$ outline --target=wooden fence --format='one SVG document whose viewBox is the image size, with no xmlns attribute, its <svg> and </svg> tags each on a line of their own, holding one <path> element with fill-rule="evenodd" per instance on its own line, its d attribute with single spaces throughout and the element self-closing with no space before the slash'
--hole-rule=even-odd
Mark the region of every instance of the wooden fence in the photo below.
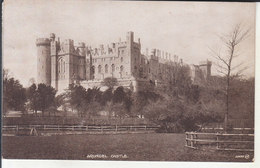
<svg viewBox="0 0 260 168">
<path fill-rule="evenodd" d="M 210 133 L 186 132 L 186 142 L 185 146 L 189 148 L 198 149 L 211 149 L 229 151 L 242 151 L 253 152 L 254 150 L 254 134 L 236 134 L 216 133 Z"/>
<path fill-rule="evenodd" d="M 251 134 L 254 133 L 254 128 L 232 128 L 232 130 L 230 130 L 230 132 L 235 133 L 242 133 L 249 134 L 247 133 Z M 215 133 L 219 133 L 224 132 L 224 128 L 218 127 L 220 128 L 209 127 L 205 127 L 201 129 L 201 132 Z"/>
<path fill-rule="evenodd" d="M 98 132 L 102 133 L 105 132 L 112 132 L 127 131 L 131 132 L 140 131 L 154 131 L 160 127 L 158 126 L 137 125 L 125 126 L 120 125 L 102 126 L 90 126 L 72 125 L 74 126 L 68 125 L 14 125 L 12 126 L 3 126 L 2 129 L 3 135 L 28 135 L 26 134 L 33 135 L 37 135 L 39 132 L 44 133 L 65 132 Z"/>
</svg>

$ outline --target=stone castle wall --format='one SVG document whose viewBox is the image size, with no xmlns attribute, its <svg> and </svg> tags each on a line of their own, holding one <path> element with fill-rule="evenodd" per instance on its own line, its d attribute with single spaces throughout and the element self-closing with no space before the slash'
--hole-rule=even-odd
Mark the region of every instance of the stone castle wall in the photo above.
<svg viewBox="0 0 260 168">
<path fill-rule="evenodd" d="M 140 38 L 136 43 L 134 40 L 134 32 L 128 32 L 126 36 L 126 40 L 106 45 L 101 45 L 98 47 L 93 47 L 81 42 L 76 46 L 73 40 L 69 39 L 62 42 L 58 39 L 55 38 L 55 34 L 51 34 L 49 39 L 45 38 L 41 38 L 36 40 L 38 59 L 38 83 L 44 83 L 52 86 L 60 92 L 64 91 L 71 83 L 79 83 L 87 88 L 96 86 L 101 87 L 103 80 L 108 77 L 112 77 L 118 80 L 119 85 L 133 89 L 134 91 L 157 88 L 165 88 L 169 83 L 174 75 L 174 67 L 183 65 L 182 59 L 180 59 L 175 55 L 154 48 L 149 55 L 148 48 L 145 55 L 141 53 L 141 47 Z M 192 67 L 194 72 L 191 73 L 191 77 L 201 77 L 205 78 L 210 75 L 210 68 L 207 63 Z"/>
</svg>

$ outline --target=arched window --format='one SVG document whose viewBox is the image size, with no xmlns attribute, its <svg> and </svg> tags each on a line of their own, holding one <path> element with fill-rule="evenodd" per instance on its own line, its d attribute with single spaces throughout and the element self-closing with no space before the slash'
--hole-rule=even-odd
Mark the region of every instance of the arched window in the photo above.
<svg viewBox="0 0 260 168">
<path fill-rule="evenodd" d="M 100 64 L 98 67 L 98 73 L 101 73 L 102 71 L 102 66 Z"/>
<path fill-rule="evenodd" d="M 95 73 L 95 66 L 92 66 L 92 73 Z"/>
<path fill-rule="evenodd" d="M 65 61 L 63 59 L 63 63 L 61 64 L 63 64 L 63 68 L 61 69 L 63 69 L 63 73 L 65 73 Z"/>
<path fill-rule="evenodd" d="M 123 72 L 124 68 L 123 66 L 120 66 L 120 72 Z"/>
<path fill-rule="evenodd" d="M 111 66 L 111 71 L 114 72 L 115 70 L 115 65 L 113 63 Z"/>
<path fill-rule="evenodd" d="M 65 74 L 65 62 L 63 58 L 60 58 L 58 61 L 58 76 L 60 79 L 65 76 L 62 74 Z"/>
<path fill-rule="evenodd" d="M 106 63 L 105 68 L 105 73 L 108 73 L 108 65 Z"/>
</svg>

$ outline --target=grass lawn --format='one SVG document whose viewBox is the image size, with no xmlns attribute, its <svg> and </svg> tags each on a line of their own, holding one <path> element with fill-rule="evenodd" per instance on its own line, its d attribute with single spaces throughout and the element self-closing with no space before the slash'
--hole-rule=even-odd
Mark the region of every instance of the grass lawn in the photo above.
<svg viewBox="0 0 260 168">
<path fill-rule="evenodd" d="M 60 159 L 83 160 L 126 160 L 145 161 L 143 160 L 152 161 L 247 161 L 251 161 L 254 153 L 209 151 L 205 151 L 189 149 L 184 147 L 185 143 L 185 134 L 165 134 L 153 133 L 151 134 L 127 134 L 105 135 L 75 135 L 45 136 L 31 137 L 27 136 L 5 137 L 2 138 L 2 156 L 7 159 Z M 249 154 L 249 159 L 241 157 L 246 154 Z"/>
</svg>

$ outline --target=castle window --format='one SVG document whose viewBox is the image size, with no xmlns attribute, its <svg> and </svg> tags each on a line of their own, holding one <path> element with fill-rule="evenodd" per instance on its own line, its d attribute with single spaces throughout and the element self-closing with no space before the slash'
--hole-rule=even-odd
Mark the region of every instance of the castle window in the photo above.
<svg viewBox="0 0 260 168">
<path fill-rule="evenodd" d="M 121 54 L 123 55 L 124 54 L 124 50 L 121 50 Z"/>
<path fill-rule="evenodd" d="M 121 62 L 123 62 L 123 57 L 121 57 Z"/>
<path fill-rule="evenodd" d="M 65 72 L 65 61 L 63 61 L 63 69 L 62 67 L 64 74 Z"/>
<path fill-rule="evenodd" d="M 105 68 L 105 73 L 108 73 L 108 65 L 106 63 Z"/>
<path fill-rule="evenodd" d="M 120 66 L 120 72 L 123 72 L 124 68 L 123 66 Z"/>
<path fill-rule="evenodd" d="M 113 63 L 111 66 L 111 71 L 114 72 L 115 70 L 115 65 Z"/>
<path fill-rule="evenodd" d="M 65 75 L 60 75 L 65 73 L 65 62 L 63 58 L 60 58 L 58 61 L 58 71 L 59 75 L 58 75 L 60 79 L 65 77 L 63 76 Z"/>
<path fill-rule="evenodd" d="M 102 71 L 102 66 L 100 64 L 98 67 L 98 73 L 101 73 Z"/>
</svg>

